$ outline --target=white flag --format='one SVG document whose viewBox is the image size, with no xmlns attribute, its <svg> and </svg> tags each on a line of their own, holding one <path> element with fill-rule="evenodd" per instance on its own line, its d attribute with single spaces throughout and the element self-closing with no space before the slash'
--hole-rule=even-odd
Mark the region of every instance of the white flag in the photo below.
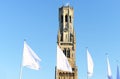
<svg viewBox="0 0 120 79">
<path fill-rule="evenodd" d="M 109 61 L 108 57 L 107 56 L 107 67 L 108 75 L 108 79 L 112 79 L 112 74 Z"/>
<path fill-rule="evenodd" d="M 22 65 L 27 67 L 31 69 L 38 70 L 39 70 L 40 66 L 39 67 L 39 63 L 41 60 L 40 59 L 35 53 L 27 44 L 24 40 L 24 44 L 23 55 L 23 61 Z"/>
<path fill-rule="evenodd" d="M 92 76 L 93 72 L 94 64 L 91 56 L 87 48 L 87 59 L 88 69 L 88 73 L 87 71 L 88 75 L 88 76 Z"/>
<path fill-rule="evenodd" d="M 57 44 L 57 69 L 64 71 L 72 72 L 72 69 L 69 63 L 67 58 L 64 54 L 63 52 Z"/>
</svg>

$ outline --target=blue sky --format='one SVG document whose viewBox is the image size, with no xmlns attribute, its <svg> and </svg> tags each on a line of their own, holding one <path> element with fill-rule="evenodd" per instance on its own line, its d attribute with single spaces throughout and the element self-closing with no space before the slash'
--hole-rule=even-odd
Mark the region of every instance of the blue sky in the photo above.
<svg viewBox="0 0 120 79">
<path fill-rule="evenodd" d="M 76 34 L 76 43 L 77 41 L 76 48 L 76 64 L 78 67 L 78 78 L 81 79 L 86 79 L 87 71 L 86 52 L 86 48 L 87 46 L 89 50 L 94 62 L 95 67 L 94 68 L 94 73 L 91 79 L 107 79 L 107 70 L 106 57 L 105 53 L 108 53 L 110 61 L 111 68 L 113 76 L 114 79 L 116 78 L 116 74 L 117 64 L 120 66 L 120 35 L 119 37 L 120 31 L 120 0 L 1 0 L 0 3 L 0 79 L 19 79 L 21 60 L 22 62 L 23 44 L 24 39 L 26 39 L 29 45 L 38 55 L 42 60 L 40 64 L 42 68 L 38 71 L 32 70 L 27 68 L 23 68 L 23 74 L 22 79 L 54 79 L 55 77 L 56 54 L 56 46 L 58 26 L 58 8 L 65 4 L 69 2 L 72 7 L 73 5 L 74 9 L 74 26 Z M 116 60 L 119 60 L 118 64 Z"/>
</svg>

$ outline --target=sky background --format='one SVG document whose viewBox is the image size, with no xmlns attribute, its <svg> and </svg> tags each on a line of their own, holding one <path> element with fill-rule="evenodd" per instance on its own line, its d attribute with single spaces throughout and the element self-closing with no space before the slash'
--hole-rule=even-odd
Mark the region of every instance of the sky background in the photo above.
<svg viewBox="0 0 120 79">
<path fill-rule="evenodd" d="M 74 9 L 74 27 L 76 34 L 76 64 L 78 67 L 78 79 L 87 79 L 87 72 L 86 51 L 86 47 L 88 47 L 89 51 L 92 56 L 94 63 L 94 73 L 92 77 L 89 79 L 107 79 L 107 70 L 106 57 L 105 53 L 108 53 L 112 72 L 113 78 L 114 79 L 116 78 L 116 74 L 117 64 L 120 66 L 120 0 L 0 0 L 0 79 L 19 79 L 20 71 L 20 66 L 22 61 L 23 47 L 23 43 L 25 38 L 28 44 L 36 53 L 42 60 L 40 63 L 41 69 L 38 71 L 32 70 L 24 67 L 23 72 L 22 79 L 55 79 L 56 54 L 57 38 L 57 33 L 59 25 L 58 16 L 58 10 L 61 6 L 67 4 L 65 3 L 70 3 L 71 7 L 72 5 Z M 116 62 L 116 60 L 119 60 L 119 62 Z"/>
</svg>

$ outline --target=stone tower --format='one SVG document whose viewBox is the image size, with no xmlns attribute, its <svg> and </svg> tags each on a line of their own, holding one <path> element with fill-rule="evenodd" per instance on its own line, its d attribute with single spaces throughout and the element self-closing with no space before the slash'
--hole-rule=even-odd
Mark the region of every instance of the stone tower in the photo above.
<svg viewBox="0 0 120 79">
<path fill-rule="evenodd" d="M 78 72 L 76 64 L 76 57 L 75 53 L 76 49 L 76 43 L 75 32 L 73 27 L 74 15 L 74 9 L 68 5 L 69 6 L 63 6 L 60 8 L 59 9 L 59 28 L 57 38 L 57 43 L 63 51 L 63 52 L 68 59 L 69 62 L 72 68 L 72 73 L 59 70 L 58 71 L 55 67 L 55 79 L 78 79 Z"/>
</svg>

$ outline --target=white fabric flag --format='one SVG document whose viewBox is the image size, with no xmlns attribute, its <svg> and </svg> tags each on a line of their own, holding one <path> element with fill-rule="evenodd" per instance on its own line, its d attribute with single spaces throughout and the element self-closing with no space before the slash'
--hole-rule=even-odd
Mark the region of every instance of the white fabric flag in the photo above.
<svg viewBox="0 0 120 79">
<path fill-rule="evenodd" d="M 72 69 L 69 63 L 67 58 L 64 54 L 63 52 L 57 44 L 57 69 L 64 71 L 72 72 Z"/>
<path fill-rule="evenodd" d="M 108 57 L 107 56 L 107 69 L 108 75 L 108 79 L 112 79 L 112 74 L 109 61 Z"/>
<path fill-rule="evenodd" d="M 28 44 L 24 41 L 24 45 L 23 54 L 23 61 L 22 66 L 25 66 L 31 69 L 38 70 L 39 70 L 40 66 L 39 67 L 39 63 L 41 60 L 29 46 L 30 45 L 26 45 Z"/>
<path fill-rule="evenodd" d="M 87 72 L 89 77 L 91 77 L 93 73 L 94 64 L 91 56 L 87 48 L 87 60 L 88 68 L 88 72 Z"/>
</svg>

